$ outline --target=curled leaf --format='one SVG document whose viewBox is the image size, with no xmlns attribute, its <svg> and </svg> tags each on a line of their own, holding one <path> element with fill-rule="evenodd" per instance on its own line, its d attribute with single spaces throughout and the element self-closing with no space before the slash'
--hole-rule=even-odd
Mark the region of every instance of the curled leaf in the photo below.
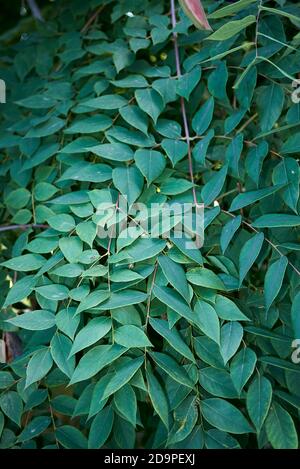
<svg viewBox="0 0 300 469">
<path fill-rule="evenodd" d="M 207 30 L 212 30 L 211 26 L 210 26 L 208 21 L 203 7 L 200 0 L 179 0 L 179 2 L 181 6 L 185 13 L 190 19 L 197 28 Z"/>
</svg>

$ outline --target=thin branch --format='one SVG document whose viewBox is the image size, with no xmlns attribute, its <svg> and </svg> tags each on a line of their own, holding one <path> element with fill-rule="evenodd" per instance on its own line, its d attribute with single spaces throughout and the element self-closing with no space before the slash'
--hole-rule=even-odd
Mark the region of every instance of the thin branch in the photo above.
<svg viewBox="0 0 300 469">
<path fill-rule="evenodd" d="M 81 32 L 82 34 L 86 32 L 94 21 L 95 20 L 96 20 L 98 16 L 101 12 L 105 6 L 106 5 L 101 5 L 88 20 L 85 24 L 81 30 Z"/>
<path fill-rule="evenodd" d="M 269 239 L 265 237 L 264 238 L 264 239 L 281 257 L 284 256 L 284 255 L 273 242 Z M 259 233 L 259 231 L 251 225 L 251 224 L 244 220 L 242 220 L 242 224 L 243 224 L 249 228 L 251 230 L 256 233 Z M 300 272 L 288 259 L 288 263 L 293 270 L 300 276 Z M 221 212 L 231 217 L 231 218 L 235 218 L 237 217 L 233 214 L 223 209 L 221 209 Z"/>
<path fill-rule="evenodd" d="M 184 127 L 185 138 L 188 146 L 188 159 L 190 178 L 193 187 L 192 187 L 194 203 L 196 207 L 199 205 L 197 200 L 196 191 L 194 184 L 194 179 L 192 158 L 192 154 L 190 140 L 190 135 L 185 104 L 184 98 L 182 96 L 180 100 L 181 102 L 181 111 Z M 174 30 L 177 24 L 176 19 L 175 4 L 174 0 L 171 0 L 171 15 L 173 31 L 173 38 L 176 68 L 177 77 L 181 77 L 181 70 L 179 53 L 179 49 L 177 39 L 177 34 Z"/>
<path fill-rule="evenodd" d="M 15 230 L 19 229 L 24 230 L 28 228 L 35 228 L 48 229 L 49 227 L 48 225 L 44 224 L 24 224 L 22 225 L 14 225 L 0 226 L 0 232 Z"/>
</svg>

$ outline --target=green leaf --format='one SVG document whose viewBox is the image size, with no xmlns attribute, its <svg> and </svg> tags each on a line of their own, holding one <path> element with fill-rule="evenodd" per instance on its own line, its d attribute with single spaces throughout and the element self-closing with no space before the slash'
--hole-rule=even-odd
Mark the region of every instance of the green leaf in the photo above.
<svg viewBox="0 0 300 469">
<path fill-rule="evenodd" d="M 291 362 L 276 357 L 268 356 L 260 356 L 259 361 L 268 365 L 280 368 L 284 370 L 292 371 L 298 373 L 300 373 L 300 371 L 299 366 Z"/>
<path fill-rule="evenodd" d="M 55 284 L 48 284 L 50 285 L 46 285 L 39 287 L 35 287 L 35 291 L 42 296 L 50 300 L 60 301 L 65 299 L 68 298 L 69 291 L 67 287 L 63 285 Z"/>
<path fill-rule="evenodd" d="M 262 430 L 261 429 L 269 410 L 272 398 L 272 387 L 270 381 L 265 377 L 258 374 L 258 375 L 248 388 L 246 401 L 248 413 L 258 433 Z"/>
<path fill-rule="evenodd" d="M 253 265 L 259 254 L 263 245 L 264 237 L 263 233 L 257 233 L 246 242 L 243 246 L 240 253 L 239 258 L 239 286 L 241 286 L 244 279 L 249 271 Z"/>
<path fill-rule="evenodd" d="M 100 345 L 93 348 L 84 355 L 80 360 L 77 366 L 71 379 L 70 384 L 72 384 L 89 379 L 115 360 L 125 353 L 127 349 L 116 344 L 114 345 Z"/>
<path fill-rule="evenodd" d="M 50 343 L 50 349 L 53 360 L 61 371 L 70 378 L 71 378 L 75 368 L 75 358 L 70 356 L 72 345 L 72 341 L 64 335 L 57 332 L 53 337 Z"/>
<path fill-rule="evenodd" d="M 237 398 L 238 394 L 234 386 L 230 375 L 227 371 L 215 368 L 210 367 L 206 367 L 201 369 L 199 376 L 199 382 L 204 389 L 213 396 L 225 398 Z"/>
<path fill-rule="evenodd" d="M 39 95 L 33 95 L 17 101 L 16 103 L 20 106 L 22 106 L 31 109 L 48 109 L 56 105 L 57 103 L 53 98 L 46 96 L 38 94 Z"/>
<path fill-rule="evenodd" d="M 80 317 L 79 316 L 75 316 L 74 311 L 75 313 L 75 308 L 67 308 L 60 311 L 55 315 L 55 319 L 57 327 L 60 330 L 65 334 L 72 339 L 73 339 L 76 331 L 78 327 L 80 321 Z"/>
<path fill-rule="evenodd" d="M 101 144 L 92 146 L 88 148 L 89 151 L 98 156 L 105 159 L 116 161 L 129 161 L 133 159 L 133 152 L 129 146 L 123 143 L 111 143 L 109 144 Z"/>
<path fill-rule="evenodd" d="M 108 438 L 111 432 L 113 426 L 114 416 L 113 408 L 109 405 L 103 409 L 97 414 L 92 423 L 89 434 L 88 443 L 88 449 L 96 449 L 100 448 L 104 445 Z"/>
<path fill-rule="evenodd" d="M 131 167 L 123 168 L 119 167 L 114 169 L 112 174 L 113 182 L 115 186 L 127 199 L 129 205 L 132 205 L 141 194 L 143 187 L 144 182 L 141 174 L 135 166 L 129 166 Z"/>
<path fill-rule="evenodd" d="M 249 348 L 245 347 L 239 352 L 235 355 L 231 362 L 230 367 L 230 372 L 233 383 L 239 394 L 240 394 L 243 388 L 253 373 L 256 363 L 257 358 L 255 352 Z"/>
<path fill-rule="evenodd" d="M 170 241 L 186 256 L 190 259 L 192 259 L 195 263 L 199 265 L 203 265 L 203 260 L 200 251 L 197 246 L 192 239 L 187 237 L 183 234 L 181 238 L 179 238 L 170 234 Z"/>
<path fill-rule="evenodd" d="M 159 382 L 153 373 L 147 368 L 146 373 L 148 388 L 148 392 L 154 409 L 159 416 L 162 421 L 167 429 L 169 425 L 169 407 L 167 398 L 163 389 Z"/>
<path fill-rule="evenodd" d="M 116 367 L 115 372 L 112 376 L 105 388 L 104 395 L 103 393 L 102 399 L 106 399 L 111 395 L 115 393 L 123 386 L 130 381 L 130 380 L 135 374 L 142 365 L 144 361 L 144 357 L 141 357 L 133 359 L 128 363 L 122 364 Z"/>
<path fill-rule="evenodd" d="M 78 257 L 79 257 L 83 250 L 83 246 L 81 241 L 78 237 L 74 236 L 70 236 L 72 237 L 64 237 L 59 240 L 59 247 L 67 261 L 71 263 L 75 263 L 78 261 Z"/>
<path fill-rule="evenodd" d="M 195 268 L 188 271 L 186 277 L 189 282 L 195 285 L 202 286 L 206 288 L 214 289 L 223 290 L 225 289 L 224 285 L 220 278 L 210 270 L 206 268 Z"/>
<path fill-rule="evenodd" d="M 149 115 L 156 124 L 158 118 L 164 107 L 163 101 L 159 93 L 153 89 L 148 88 L 146 89 L 140 89 L 135 91 L 135 98 L 140 109 Z"/>
<path fill-rule="evenodd" d="M 105 290 L 95 290 L 84 298 L 79 305 L 77 309 L 75 314 L 78 315 L 80 312 L 88 310 L 97 306 L 101 303 L 105 301 L 110 295 L 109 291 Z"/>
<path fill-rule="evenodd" d="M 118 109 L 126 105 L 127 105 L 127 100 L 123 97 L 117 94 L 113 94 L 109 95 L 106 95 L 95 98 L 93 98 L 84 102 L 84 106 L 91 107 L 89 108 L 96 109 L 111 110 Z"/>
<path fill-rule="evenodd" d="M 256 2 L 256 0 L 239 0 L 234 3 L 234 4 L 230 5 L 226 5 L 225 7 L 218 9 L 212 13 L 208 14 L 208 18 L 213 19 L 217 19 L 229 16 L 242 10 L 249 5 Z"/>
<path fill-rule="evenodd" d="M 269 85 L 258 88 L 258 93 L 257 104 L 259 112 L 260 121 L 260 125 L 262 132 L 266 132 L 272 129 L 272 128 L 279 117 L 282 111 L 284 102 L 284 92 L 281 86 L 276 83 L 272 83 Z"/>
<path fill-rule="evenodd" d="M 44 122 L 31 128 L 30 129 L 26 134 L 26 138 L 37 138 L 46 137 L 54 134 L 64 127 L 65 125 L 65 120 L 61 119 L 57 117 L 53 116 L 48 120 L 44 123 Z"/>
<path fill-rule="evenodd" d="M 187 303 L 183 301 L 182 297 L 176 292 L 170 288 L 166 287 L 162 287 L 155 285 L 153 289 L 153 293 L 160 301 L 168 306 L 178 313 L 179 315 L 183 317 L 190 322 L 193 323 L 195 319 L 193 312 L 187 304 Z"/>
<path fill-rule="evenodd" d="M 181 125 L 177 122 L 176 121 L 162 118 L 159 118 L 155 126 L 155 130 L 160 134 L 163 136 L 168 138 L 179 139 L 181 138 L 182 130 Z"/>
<path fill-rule="evenodd" d="M 18 439 L 19 442 L 24 442 L 36 437 L 45 431 L 49 426 L 51 422 L 51 421 L 50 417 L 46 417 L 40 416 L 42 417 L 36 417 L 31 421 L 29 423 L 24 429 L 19 436 Z"/>
<path fill-rule="evenodd" d="M 3 431 L 4 425 L 4 416 L 2 412 L 0 412 L 0 438 L 1 436 Z"/>
<path fill-rule="evenodd" d="M 292 303 L 291 316 L 292 323 L 294 336 L 295 338 L 299 338 L 300 336 L 300 317 L 298 313 L 300 306 L 300 292 L 298 292 L 295 296 Z"/>
<path fill-rule="evenodd" d="M 238 210 L 248 205 L 252 205 L 252 204 L 269 196 L 275 193 L 279 190 L 284 186 L 281 184 L 279 185 L 265 188 L 253 191 L 242 193 L 235 197 L 229 209 L 230 212 Z"/>
<path fill-rule="evenodd" d="M 49 199 L 59 190 L 54 186 L 46 182 L 41 182 L 36 185 L 34 189 L 34 196 L 36 200 L 40 201 L 44 201 Z"/>
<path fill-rule="evenodd" d="M 134 391 L 132 387 L 128 384 L 127 384 L 121 388 L 115 393 L 114 398 L 114 403 L 119 412 L 123 415 L 122 416 L 135 427 L 136 426 L 137 412 L 137 399 Z"/>
<path fill-rule="evenodd" d="M 288 264 L 288 259 L 284 256 L 282 256 L 270 266 L 265 276 L 264 288 L 264 292 L 265 302 L 266 311 L 268 311 L 273 302 L 276 298 L 282 286 L 283 281 L 286 269 Z"/>
<path fill-rule="evenodd" d="M 84 271 L 84 269 L 78 264 L 74 264 L 70 263 L 72 264 L 66 264 L 59 267 L 53 270 L 51 273 L 58 276 L 73 278 L 80 276 Z"/>
<path fill-rule="evenodd" d="M 197 66 L 194 69 L 178 78 L 178 80 L 176 86 L 176 93 L 180 96 L 184 97 L 187 100 L 189 100 L 190 95 L 196 86 L 199 82 L 201 77 L 201 67 Z"/>
<path fill-rule="evenodd" d="M 222 319 L 230 321 L 249 321 L 249 318 L 243 314 L 234 302 L 225 296 L 217 295 L 214 307 L 219 317 Z"/>
<path fill-rule="evenodd" d="M 205 437 L 205 443 L 207 448 L 210 449 L 240 449 L 240 446 L 238 442 L 232 436 L 225 432 L 223 432 L 217 429 L 211 429 L 206 432 Z"/>
<path fill-rule="evenodd" d="M 23 403 L 21 398 L 17 392 L 13 391 L 7 391 L 9 392 L 2 393 L 0 397 L 0 407 L 4 414 L 17 425 L 20 427 L 21 425 L 21 418 L 23 411 Z"/>
<path fill-rule="evenodd" d="M 52 357 L 49 348 L 43 348 L 34 353 L 30 360 L 29 359 L 28 365 L 26 371 L 26 387 L 30 386 L 31 384 L 41 380 L 41 379 L 45 377 L 52 367 L 53 363 Z"/>
<path fill-rule="evenodd" d="M 274 449 L 298 449 L 298 439 L 296 430 L 294 424 L 293 420 L 288 412 L 276 402 L 273 402 L 265 424 L 266 432 L 268 438 L 270 442 Z"/>
<path fill-rule="evenodd" d="M 228 168 L 226 164 L 225 166 L 223 166 L 221 170 L 214 174 L 204 186 L 201 192 L 201 196 L 205 205 L 207 206 L 211 204 L 217 197 L 220 193 L 224 185 L 226 179 Z"/>
<path fill-rule="evenodd" d="M 0 371 L 0 389 L 4 389 L 9 387 L 13 385 L 14 383 L 14 379 L 10 373 L 6 371 Z"/>
<path fill-rule="evenodd" d="M 179 140 L 171 139 L 163 139 L 161 143 L 162 148 L 163 148 L 171 162 L 173 166 L 173 167 L 188 154 L 188 147 L 187 143 Z"/>
<path fill-rule="evenodd" d="M 275 390 L 274 394 L 284 401 L 298 409 L 300 408 L 300 400 L 298 396 L 295 396 L 279 390 Z"/>
<path fill-rule="evenodd" d="M 137 106 L 133 105 L 129 105 L 129 106 L 122 107 L 119 112 L 123 119 L 129 124 L 142 132 L 146 135 L 148 135 L 148 119 L 145 113 Z"/>
<path fill-rule="evenodd" d="M 226 23 L 208 37 L 209 40 L 220 41 L 224 41 L 239 33 L 240 32 L 256 21 L 256 17 L 253 15 L 249 15 L 240 20 L 230 21 Z"/>
<path fill-rule="evenodd" d="M 147 136 L 138 130 L 134 130 L 119 126 L 115 126 L 107 131 L 106 134 L 109 139 L 113 139 L 126 144 L 144 148 L 151 147 L 155 146 L 155 140 L 152 134 L 150 134 Z"/>
<path fill-rule="evenodd" d="M 193 384 L 189 377 L 184 368 L 179 365 L 173 358 L 166 354 L 158 352 L 150 352 L 150 355 L 158 366 L 168 375 L 174 380 L 189 388 L 193 388 Z"/>
<path fill-rule="evenodd" d="M 78 181 L 99 183 L 100 182 L 104 182 L 111 179 L 112 175 L 112 170 L 110 166 L 105 164 L 92 164 L 86 161 L 82 161 L 75 164 L 66 170 L 63 174 L 59 179 L 58 182 L 69 180 L 73 180 Z"/>
<path fill-rule="evenodd" d="M 68 144 L 62 148 L 61 148 L 60 152 L 68 154 L 86 153 L 85 152 L 89 151 L 89 148 L 92 147 L 97 144 L 97 140 L 95 138 L 91 137 L 79 137 Z"/>
<path fill-rule="evenodd" d="M 67 449 L 87 449 L 88 443 L 86 438 L 79 429 L 69 425 L 64 425 L 57 428 L 55 432 L 56 438 L 60 445 Z"/>
<path fill-rule="evenodd" d="M 127 348 L 144 347 L 151 347 L 153 346 L 143 331 L 139 328 L 133 325 L 124 325 L 114 330 L 114 339 L 116 343 Z"/>
<path fill-rule="evenodd" d="M 257 146 L 250 148 L 247 154 L 245 162 L 245 167 L 248 174 L 255 184 L 258 186 L 260 176 L 262 168 L 263 162 L 268 153 L 269 148 L 267 141 L 261 141 Z M 281 182 L 278 180 L 277 184 Z"/>
<path fill-rule="evenodd" d="M 30 330 L 43 330 L 51 328 L 55 325 L 55 316 L 52 312 L 45 310 L 34 310 L 36 311 L 31 311 L 17 316 L 6 321 L 15 326 L 25 329 Z"/>
<path fill-rule="evenodd" d="M 199 135 L 203 135 L 208 128 L 211 122 L 214 110 L 214 98 L 210 97 L 200 108 L 194 116 L 192 120 L 192 127 L 196 134 Z"/>
<path fill-rule="evenodd" d="M 11 259 L 7 261 L 0 264 L 1 265 L 8 268 L 13 270 L 26 272 L 31 271 L 37 270 L 41 267 L 42 267 L 45 262 L 45 258 L 42 256 L 38 254 L 24 254 L 26 255 L 19 256 Z"/>
<path fill-rule="evenodd" d="M 300 216 L 284 214 L 274 213 L 270 214 L 263 215 L 259 217 L 253 222 L 252 221 L 252 226 L 256 228 L 273 228 L 292 227 L 300 225 Z"/>
<path fill-rule="evenodd" d="M 16 282 L 9 291 L 8 293 L 4 304 L 3 307 L 10 305 L 22 300 L 28 296 L 32 291 L 35 285 L 36 281 L 36 280 L 35 276 L 31 275 L 29 276 L 24 277 Z"/>
<path fill-rule="evenodd" d="M 86 326 L 80 330 L 76 336 L 70 352 L 70 356 L 76 353 L 93 344 L 99 340 L 103 337 L 110 331 L 112 324 L 110 319 L 105 317 L 101 317 L 90 320 Z"/>
<path fill-rule="evenodd" d="M 164 170 L 166 165 L 166 161 L 164 156 L 160 152 L 153 150 L 143 150 L 141 149 L 136 151 L 134 157 L 136 165 L 141 172 L 145 177 L 149 186 L 153 181 L 159 177 Z"/>
<path fill-rule="evenodd" d="M 67 214 L 57 214 L 59 215 L 54 215 L 49 217 L 47 221 L 48 221 L 49 225 L 54 229 L 61 232 L 69 232 L 75 228 L 75 221 L 74 219 L 71 215 Z"/>
<path fill-rule="evenodd" d="M 185 192 L 193 187 L 193 184 L 189 181 L 185 179 L 173 178 L 169 178 L 165 180 L 164 180 L 160 188 L 161 193 L 167 195 L 176 195 Z"/>
<path fill-rule="evenodd" d="M 241 325 L 237 322 L 229 322 L 222 326 L 221 330 L 220 347 L 220 351 L 223 358 L 225 365 L 231 357 L 235 354 L 240 345 L 243 335 L 243 329 Z"/>
<path fill-rule="evenodd" d="M 206 135 L 195 145 L 192 151 L 192 154 L 195 161 L 200 164 L 205 165 L 205 160 L 208 149 L 209 146 L 214 136 L 214 130 L 210 129 Z"/>
<path fill-rule="evenodd" d="M 218 398 L 212 398 L 208 399 L 202 400 L 201 407 L 202 414 L 205 420 L 214 427 L 220 430 L 231 433 L 236 434 L 250 433 L 254 431 L 242 413 L 238 409 L 228 402 L 222 399 Z"/>
<path fill-rule="evenodd" d="M 228 165 L 229 171 L 230 174 L 238 179 L 240 178 L 240 159 L 243 148 L 243 135 L 244 134 L 240 133 L 234 137 L 231 141 L 227 148 L 226 153 L 226 161 Z"/>
<path fill-rule="evenodd" d="M 299 197 L 299 180 L 300 174 L 298 162 L 295 159 L 287 157 L 282 160 L 273 170 L 273 180 L 274 184 L 284 184 L 288 186 L 282 191 L 281 195 L 287 206 L 293 210 L 297 215 L 297 205 Z"/>
<path fill-rule="evenodd" d="M 111 118 L 103 114 L 98 114 L 93 116 L 80 119 L 76 119 L 68 128 L 64 130 L 64 133 L 69 134 L 86 134 L 99 132 L 105 130 L 111 126 L 113 122 Z"/>
<path fill-rule="evenodd" d="M 119 88 L 144 88 L 148 87 L 148 83 L 144 76 L 135 74 L 136 75 L 131 74 L 133 75 L 128 75 L 126 78 L 118 80 L 112 80 L 111 83 L 115 86 Z"/>
<path fill-rule="evenodd" d="M 260 328 L 253 326 L 248 326 L 244 328 L 244 330 L 252 334 L 257 336 L 279 341 L 284 342 L 290 342 L 291 338 L 288 336 L 276 333 L 268 330 L 269 329 Z"/>
<path fill-rule="evenodd" d="M 179 264 L 175 262 L 167 256 L 159 255 L 158 260 L 159 264 L 166 278 L 173 287 L 180 293 L 188 304 L 190 300 L 189 289 L 184 270 Z"/>
<path fill-rule="evenodd" d="M 99 310 L 110 310 L 118 308 L 135 304 L 141 303 L 146 300 L 148 295 L 142 292 L 129 289 L 123 291 L 111 294 L 109 298 L 103 303 L 99 306 Z"/>
<path fill-rule="evenodd" d="M 283 144 L 281 149 L 281 153 L 284 154 L 298 153 L 300 149 L 300 143 L 299 134 L 297 133 L 295 134 L 290 136 Z"/>
<path fill-rule="evenodd" d="M 224 254 L 229 244 L 236 232 L 239 228 L 241 226 L 242 218 L 240 215 L 238 215 L 224 225 L 221 235 L 220 240 L 220 244 L 222 251 L 223 255 Z"/>
<path fill-rule="evenodd" d="M 194 345 L 196 353 L 200 357 L 203 362 L 220 369 L 224 368 L 224 362 L 222 357 L 220 353 L 219 345 L 215 342 L 210 339 L 206 336 L 201 336 L 194 339 Z"/>
<path fill-rule="evenodd" d="M 159 319 L 150 318 L 150 324 L 156 332 L 164 338 L 170 345 L 172 347 L 180 354 L 195 363 L 194 357 L 189 347 L 184 341 L 179 333 L 175 328 L 169 329 L 166 321 Z"/>
<path fill-rule="evenodd" d="M 195 310 L 194 312 L 196 316 L 195 320 L 197 325 L 203 333 L 214 341 L 218 344 L 220 344 L 220 325 L 218 316 L 214 308 L 208 303 L 202 300 L 198 300 L 195 306 Z"/>
<path fill-rule="evenodd" d="M 9 194 L 5 199 L 5 203 L 10 207 L 15 209 L 19 209 L 25 207 L 27 204 L 30 198 L 30 193 L 27 189 L 21 188 L 9 192 Z"/>
<path fill-rule="evenodd" d="M 92 248 L 95 237 L 96 239 L 97 230 L 97 226 L 91 221 L 86 221 L 79 223 L 76 227 L 76 232 L 81 240 L 86 243 Z"/>
</svg>

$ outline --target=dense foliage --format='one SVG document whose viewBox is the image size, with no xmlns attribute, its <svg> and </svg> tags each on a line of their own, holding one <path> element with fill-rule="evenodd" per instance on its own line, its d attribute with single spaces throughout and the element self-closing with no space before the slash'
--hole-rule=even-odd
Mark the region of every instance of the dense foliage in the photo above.
<svg viewBox="0 0 300 469">
<path fill-rule="evenodd" d="M 1 255 L 1 320 L 6 359 L 0 369 L 0 448 L 139 448 L 298 448 L 300 396 L 300 365 L 291 361 L 293 339 L 300 339 L 299 238 L 299 199 L 300 105 L 295 82 L 300 71 L 300 7 L 291 0 L 202 1 L 212 30 L 197 30 L 176 1 L 176 26 L 169 2 L 161 0 L 72 0 L 59 2 L 47 9 L 43 25 L 26 18 L 1 37 L 1 77 L 7 85 L 7 104 L 1 104 L 0 179 L 2 196 L 0 237 Z M 131 214 L 127 236 L 99 238 L 96 228 L 108 226 L 112 213 L 118 211 L 119 195 L 127 195 L 129 203 L 204 202 L 204 245 L 200 250 L 173 237 L 152 237 L 139 226 L 145 212 Z M 106 214 L 96 212 L 102 202 L 109 204 Z"/>
</svg>

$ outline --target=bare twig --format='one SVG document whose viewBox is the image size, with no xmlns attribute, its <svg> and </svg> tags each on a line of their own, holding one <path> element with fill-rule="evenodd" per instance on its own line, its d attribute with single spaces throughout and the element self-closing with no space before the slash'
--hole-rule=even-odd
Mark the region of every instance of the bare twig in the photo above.
<svg viewBox="0 0 300 469">
<path fill-rule="evenodd" d="M 81 32 L 82 34 L 86 32 L 94 21 L 98 16 L 101 12 L 105 6 L 106 5 L 102 5 L 98 7 L 98 8 L 91 17 L 90 17 L 81 30 Z"/>
<path fill-rule="evenodd" d="M 194 184 L 194 177 L 193 170 L 192 155 L 190 141 L 190 135 L 185 104 L 184 98 L 182 96 L 180 100 L 181 102 L 181 111 L 184 127 L 185 138 L 188 146 L 188 159 L 190 178 L 193 187 L 192 187 L 194 203 L 197 208 L 198 205 L 196 191 Z M 173 30 L 173 38 L 176 68 L 177 77 L 181 77 L 181 70 L 179 53 L 179 49 L 177 39 L 177 33 Z M 171 13 L 172 25 L 173 29 L 175 28 L 177 23 L 176 20 L 175 4 L 174 0 L 171 0 Z"/>
<path fill-rule="evenodd" d="M 49 227 L 48 225 L 44 224 L 24 224 L 22 225 L 14 225 L 0 226 L 0 232 L 15 230 L 19 229 L 24 230 L 28 228 L 35 228 L 48 229 Z"/>
</svg>

